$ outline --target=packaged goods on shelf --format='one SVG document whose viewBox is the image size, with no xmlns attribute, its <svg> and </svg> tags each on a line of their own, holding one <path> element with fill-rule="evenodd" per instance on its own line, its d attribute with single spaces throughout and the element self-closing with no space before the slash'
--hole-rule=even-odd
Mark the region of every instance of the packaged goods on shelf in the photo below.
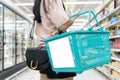
<svg viewBox="0 0 120 80">
<path fill-rule="evenodd" d="M 113 70 L 112 73 L 112 75 L 117 79 L 115 80 L 120 80 L 120 73 L 117 72 Z"/>
<path fill-rule="evenodd" d="M 120 25 L 117 25 L 117 33 L 116 31 L 117 35 L 120 35 Z"/>
<path fill-rule="evenodd" d="M 113 57 L 116 57 L 115 53 L 116 54 L 115 52 L 111 52 L 111 54 Z M 115 56 L 114 55 L 115 55 Z"/>
<path fill-rule="evenodd" d="M 108 26 L 112 23 L 111 22 L 109 18 L 107 18 L 100 23 L 103 24 L 104 29 L 105 28 L 110 27 Z"/>
<path fill-rule="evenodd" d="M 120 49 L 120 38 L 118 38 L 118 44 L 117 49 Z"/>
<path fill-rule="evenodd" d="M 115 36 L 115 28 L 112 28 L 107 30 L 110 30 L 110 36 Z"/>
<path fill-rule="evenodd" d="M 104 9 L 104 15 L 106 16 L 110 13 L 110 9 L 109 6 L 106 6 Z"/>
<path fill-rule="evenodd" d="M 117 38 L 110 40 L 110 47 L 114 49 L 120 49 L 120 38 Z"/>
<path fill-rule="evenodd" d="M 99 13 L 98 18 L 98 20 L 100 20 L 104 18 L 105 17 L 104 13 L 104 9 Z"/>
<path fill-rule="evenodd" d="M 120 24 L 118 24 L 117 27 L 120 28 Z"/>
<path fill-rule="evenodd" d="M 114 46 L 115 49 L 120 49 L 120 38 L 116 38 L 118 39 L 115 39 Z"/>
<path fill-rule="evenodd" d="M 120 62 L 118 61 L 113 61 L 109 64 L 112 64 L 110 65 L 116 68 L 120 69 Z"/>
<path fill-rule="evenodd" d="M 111 74 L 111 69 L 105 66 L 103 66 L 103 70 L 105 70 L 107 74 Z"/>
<path fill-rule="evenodd" d="M 97 14 L 102 10 L 100 9 L 104 8 L 104 6 L 109 5 L 107 4 L 111 1 L 109 0 L 103 0 L 103 3 L 99 5 L 95 8 L 95 11 Z"/>
<path fill-rule="evenodd" d="M 119 39 L 115 39 L 114 46 L 115 49 L 117 49 L 118 45 L 117 46 L 118 40 Z"/>
<path fill-rule="evenodd" d="M 114 5 L 116 9 L 117 6 L 117 0 L 114 0 Z"/>
<path fill-rule="evenodd" d="M 117 15 L 116 13 L 117 20 L 120 21 L 120 13 L 118 13 Z"/>
<path fill-rule="evenodd" d="M 113 48 L 114 42 L 112 41 L 110 41 L 110 48 Z"/>
<path fill-rule="evenodd" d="M 111 52 L 113 58 L 118 58 L 119 60 L 120 56 L 120 53 L 118 52 Z"/>
<path fill-rule="evenodd" d="M 111 19 L 111 23 L 114 23 L 118 21 L 116 16 L 112 16 L 114 17 L 111 17 L 110 21 Z"/>
</svg>

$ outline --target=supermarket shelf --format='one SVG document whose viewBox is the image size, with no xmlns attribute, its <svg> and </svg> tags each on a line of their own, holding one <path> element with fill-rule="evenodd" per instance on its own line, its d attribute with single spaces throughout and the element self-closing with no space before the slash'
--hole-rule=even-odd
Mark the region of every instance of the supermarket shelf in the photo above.
<svg viewBox="0 0 120 80">
<path fill-rule="evenodd" d="M 99 11 L 95 13 L 96 15 L 97 16 L 104 8 L 106 6 L 112 2 L 114 0 L 110 0 L 104 4 Z M 92 17 L 90 21 L 91 21 L 95 18 Z M 84 25 L 84 27 L 88 25 L 88 23 Z"/>
<path fill-rule="evenodd" d="M 119 73 L 120 73 L 120 69 L 114 67 L 110 65 L 106 65 L 104 66 L 108 67 L 113 70 Z"/>
<path fill-rule="evenodd" d="M 116 31 L 117 27 L 116 26 L 120 27 L 117 25 L 120 24 L 120 20 L 116 21 L 113 23 L 109 21 L 106 20 L 108 19 L 115 16 L 116 14 L 118 18 L 119 18 L 117 14 L 119 14 L 120 12 L 120 4 L 119 6 L 114 9 L 115 10 L 110 11 L 110 13 L 106 15 L 103 15 L 105 16 L 97 21 L 100 23 L 101 23 L 104 28 L 105 29 L 111 28 L 115 28 Z M 120 80 L 118 79 L 117 78 L 114 74 L 109 73 L 108 74 L 106 69 L 105 71 L 106 67 L 105 69 L 106 66 L 110 71 L 114 71 L 120 73 L 120 69 L 110 65 L 107 65 L 103 67 L 98 67 L 96 68 L 98 71 L 102 73 L 111 80 Z M 108 0 L 110 1 L 106 3 L 106 5 L 102 5 L 104 6 L 100 9 L 99 8 L 99 13 L 97 9 L 96 15 L 100 15 L 98 14 L 105 8 L 107 7 L 105 6 L 109 5 L 109 2 L 110 4 L 112 2 L 112 4 L 110 5 L 114 6 L 116 4 L 113 5 L 113 0 Z M 113 39 L 113 42 L 115 42 L 114 39 L 119 38 L 120 38 L 120 35 L 116 35 L 114 36 L 110 36 L 110 39 Z M 98 27 L 95 25 L 97 24 L 93 22 L 93 18 L 94 20 L 93 16 L 90 21 L 94 24 L 91 24 L 93 28 L 94 27 Z M 111 57 L 113 61 L 114 59 L 117 63 L 117 61 L 120 62 L 120 58 L 115 57 Z M 111 49 L 112 52 L 120 52 L 120 49 L 113 49 L 115 48 Z M 87 22 L 84 27 L 85 27 L 89 24 Z M 102 23 L 100 22 L 103 22 L 104 20 L 104 23 Z"/>
<path fill-rule="evenodd" d="M 97 22 L 100 22 L 106 19 L 106 18 L 114 16 L 114 15 L 120 11 L 120 6 L 119 6 L 110 13 L 102 19 Z M 92 25 L 95 26 L 96 26 L 96 24 Z"/>
<path fill-rule="evenodd" d="M 111 57 L 112 59 L 113 60 L 120 61 L 120 59 L 115 57 Z"/>
<path fill-rule="evenodd" d="M 103 26 L 105 29 L 116 26 L 117 25 L 120 23 L 120 20 L 116 22 L 111 24 L 106 27 L 106 25 L 103 25 Z"/>
<path fill-rule="evenodd" d="M 111 37 L 109 38 L 112 39 L 120 38 L 120 35 L 116 35 Z"/>
<path fill-rule="evenodd" d="M 116 52 L 120 52 L 120 49 L 111 49 L 111 51 Z"/>
<path fill-rule="evenodd" d="M 96 14 L 97 16 L 104 8 L 104 7 L 111 3 L 113 0 L 107 0 L 109 1 L 105 3 L 102 7 Z"/>
<path fill-rule="evenodd" d="M 102 73 L 111 80 L 117 80 L 110 74 L 109 74 L 106 72 L 105 71 L 102 67 L 97 67 L 96 69 L 100 72 Z"/>
</svg>

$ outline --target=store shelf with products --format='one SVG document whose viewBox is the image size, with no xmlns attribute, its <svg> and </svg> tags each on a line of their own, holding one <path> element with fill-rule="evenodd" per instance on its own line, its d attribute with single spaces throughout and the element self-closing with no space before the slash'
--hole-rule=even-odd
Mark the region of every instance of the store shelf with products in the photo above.
<svg viewBox="0 0 120 80">
<path fill-rule="evenodd" d="M 115 67 L 111 65 L 104 65 L 107 67 L 119 73 L 120 73 L 120 69 Z"/>
<path fill-rule="evenodd" d="M 102 6 L 104 7 L 100 8 L 102 9 L 96 8 L 96 10 L 100 10 L 96 12 L 96 15 L 100 24 L 102 25 L 105 30 L 109 30 L 110 32 L 110 42 L 112 61 L 108 64 L 97 68 L 95 68 L 106 76 L 110 78 L 110 80 L 120 80 L 120 0 L 110 0 L 106 3 L 107 4 Z M 97 27 L 97 26 L 94 20 L 93 19 L 92 17 L 91 19 L 91 23 L 93 28 L 96 27 Z M 89 26 L 87 25 L 89 24 L 85 25 L 85 26 Z"/>
<path fill-rule="evenodd" d="M 120 35 L 113 35 L 115 36 L 110 36 L 110 39 L 113 39 L 120 38 Z"/>
<path fill-rule="evenodd" d="M 111 24 L 111 23 L 106 25 L 105 23 L 103 26 L 105 29 L 112 27 L 113 28 L 117 26 L 120 22 L 120 20 L 119 20 L 115 22 Z"/>
<path fill-rule="evenodd" d="M 95 10 L 96 11 L 96 15 L 98 15 L 104 8 L 105 7 L 110 4 L 113 0 L 104 0 L 103 4 L 99 5 Z M 93 19 L 92 17 L 91 21 Z"/>
<path fill-rule="evenodd" d="M 111 51 L 116 51 L 116 52 L 120 51 L 120 41 L 119 43 L 120 39 L 120 38 L 115 38 L 117 39 L 110 40 Z"/>
<path fill-rule="evenodd" d="M 108 18 L 112 17 L 113 19 L 113 15 L 114 16 L 119 13 L 120 13 L 119 10 L 120 12 L 120 6 L 117 7 L 113 10 L 111 12 L 109 11 L 110 12 L 106 14 L 102 17 L 100 19 L 98 22 L 102 22 L 102 21 L 107 19 L 108 21 Z M 112 26 L 116 26 L 119 22 L 120 19 L 115 18 L 117 19 L 112 22 L 112 21 L 105 22 L 105 24 L 103 24 L 103 27 L 108 28 Z M 91 26 L 96 26 L 96 24 L 95 24 Z M 109 18 L 109 20 L 110 20 L 110 19 Z"/>
<path fill-rule="evenodd" d="M 113 75 L 110 74 L 110 69 L 109 72 L 105 70 L 105 66 L 104 68 L 102 67 L 98 67 L 96 68 L 99 72 L 103 73 L 107 78 L 108 76 L 108 79 L 112 80 L 116 80 Z"/>
<path fill-rule="evenodd" d="M 106 10 L 106 5 L 103 9 L 103 11 L 102 9 L 100 14 L 97 14 L 97 18 L 98 18 L 100 23 L 101 23 L 104 28 L 114 27 L 118 25 L 120 22 L 120 6 L 119 5 L 115 6 L 114 6 L 113 2 L 115 1 L 113 0 L 112 0 L 112 5 L 113 9 L 111 9 L 111 5 L 110 7 L 111 3 L 110 2 L 108 6 L 107 4 L 107 8 Z M 95 22 L 92 22 L 93 26 L 92 24 L 93 28 L 95 26 L 97 26 Z M 108 7 L 109 7 L 109 8 L 108 9 Z"/>
<path fill-rule="evenodd" d="M 112 57 L 112 60 L 119 61 L 120 63 L 120 58 L 116 57 Z"/>
<path fill-rule="evenodd" d="M 113 0 L 104 0 L 103 4 L 99 5 L 95 10 L 95 12 L 96 16 L 100 14 L 103 9 L 110 4 Z M 94 18 L 92 16 L 90 21 L 93 21 Z M 85 27 L 89 24 L 88 23 L 83 26 Z"/>
<path fill-rule="evenodd" d="M 120 80 L 120 62 L 118 61 L 113 61 L 108 65 L 103 65 L 109 68 L 110 70 L 111 68 L 111 75 L 113 75 L 114 76 L 116 80 Z"/>
</svg>

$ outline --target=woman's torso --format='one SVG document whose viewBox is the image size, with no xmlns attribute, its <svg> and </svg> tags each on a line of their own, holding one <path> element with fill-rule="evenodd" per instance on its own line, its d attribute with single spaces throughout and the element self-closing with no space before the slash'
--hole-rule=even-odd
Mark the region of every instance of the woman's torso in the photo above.
<svg viewBox="0 0 120 80">
<path fill-rule="evenodd" d="M 57 6 L 53 1 L 57 1 L 55 0 L 53 0 L 50 4 L 50 1 L 52 0 L 41 0 L 41 4 L 40 9 L 41 19 L 42 23 L 36 23 L 35 30 L 39 44 L 40 45 L 44 45 L 44 44 L 43 40 L 53 36 L 56 35 L 57 31 L 58 33 L 58 26 L 62 23 L 59 23 L 59 20 L 63 22 L 63 23 L 68 21 L 69 19 L 70 18 L 66 15 L 65 10 L 63 13 L 63 10 L 62 10 L 58 13 L 57 9 L 59 8 L 59 9 L 63 9 L 58 7 L 62 7 L 61 6 L 57 4 Z M 57 17 L 53 16 L 58 14 L 58 15 L 62 14 L 64 16 L 62 18 L 60 17 L 55 16 Z M 60 3 L 60 1 L 63 2 L 60 0 L 58 0 L 57 3 Z M 57 8 L 52 8 L 55 7 Z"/>
</svg>

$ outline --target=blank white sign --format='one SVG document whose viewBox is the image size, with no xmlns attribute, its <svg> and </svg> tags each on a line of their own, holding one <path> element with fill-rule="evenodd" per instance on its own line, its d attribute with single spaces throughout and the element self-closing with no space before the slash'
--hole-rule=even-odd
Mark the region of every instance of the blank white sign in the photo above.
<svg viewBox="0 0 120 80">
<path fill-rule="evenodd" d="M 75 67 L 74 61 L 71 49 L 69 39 L 68 37 L 64 37 L 66 38 L 62 38 L 48 42 L 48 43 L 50 50 L 51 56 L 53 63 L 54 68 L 66 68 Z"/>
</svg>

